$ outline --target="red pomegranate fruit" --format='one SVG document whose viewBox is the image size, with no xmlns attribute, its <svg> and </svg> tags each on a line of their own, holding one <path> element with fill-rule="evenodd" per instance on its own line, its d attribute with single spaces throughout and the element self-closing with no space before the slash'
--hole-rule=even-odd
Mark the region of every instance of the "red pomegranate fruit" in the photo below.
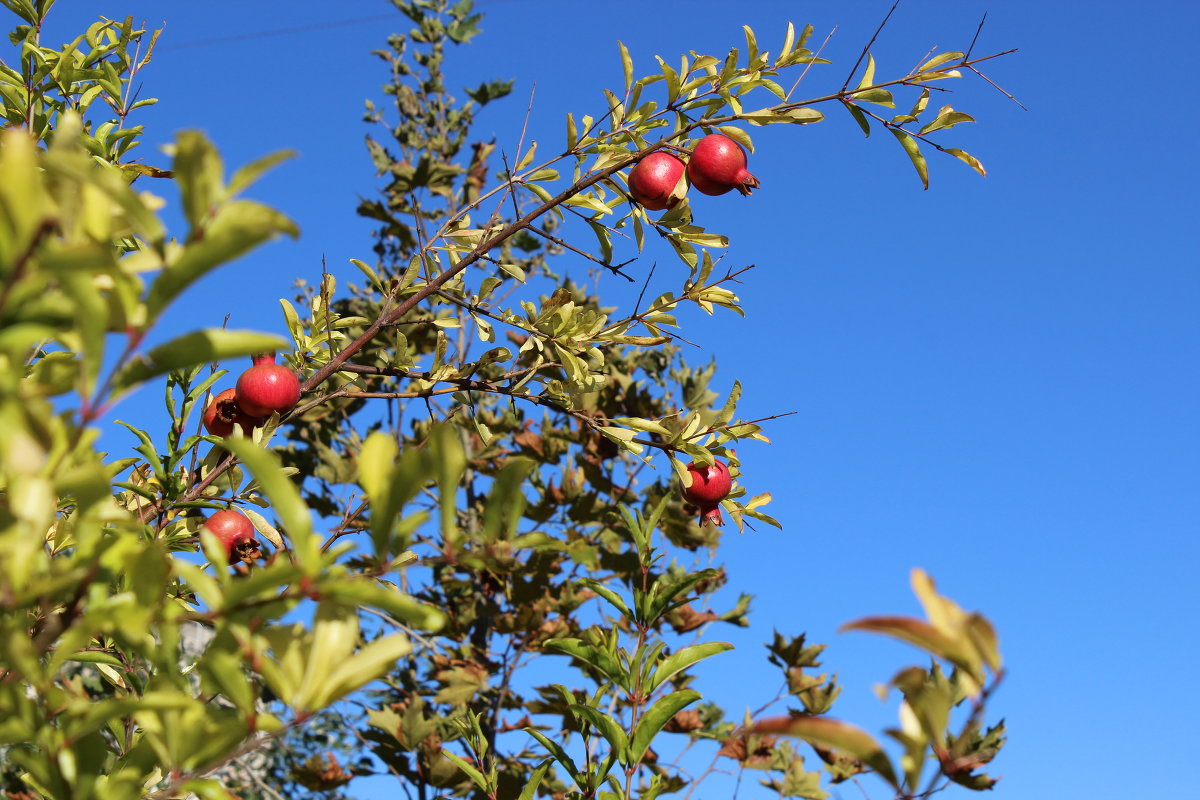
<svg viewBox="0 0 1200 800">
<path fill-rule="evenodd" d="M 711 466 L 694 463 L 689 466 L 688 470 L 691 480 L 691 485 L 684 487 L 682 493 L 684 500 L 700 509 L 701 517 L 701 524 L 710 523 L 719 526 L 724 524 L 719 505 L 728 495 L 732 487 L 732 478 L 726 465 L 718 460 Z"/>
<path fill-rule="evenodd" d="M 227 437 L 232 434 L 235 424 L 241 427 L 242 431 L 248 436 L 259 420 L 247 414 L 238 403 L 235 389 L 227 389 L 214 397 L 204 411 L 202 418 L 204 427 L 210 434 L 221 437 Z"/>
<path fill-rule="evenodd" d="M 228 560 L 232 563 L 247 558 L 253 559 L 258 553 L 258 547 L 255 528 L 249 519 L 239 511 L 232 509 L 224 509 L 216 512 L 209 517 L 204 525 L 221 543 L 225 548 Z"/>
<path fill-rule="evenodd" d="M 253 357 L 254 365 L 240 376 L 236 385 L 237 402 L 245 413 L 257 417 L 267 417 L 276 412 L 282 414 L 292 409 L 298 401 L 300 393 L 299 379 L 293 371 L 284 366 L 275 363 L 275 353 L 270 353 Z"/>
<path fill-rule="evenodd" d="M 670 208 L 677 204 L 686 190 L 677 193 L 676 189 L 685 169 L 685 163 L 674 155 L 661 151 L 655 151 L 642 159 L 631 169 L 627 182 L 630 193 L 634 200 L 648 210 L 662 210 Z"/>
<path fill-rule="evenodd" d="M 760 185 L 758 179 L 746 170 L 747 160 L 745 151 L 730 137 L 720 134 L 707 135 L 697 143 L 687 164 L 687 174 L 692 186 L 702 193 L 708 195 L 722 195 L 735 188 L 744 195 Z"/>
</svg>

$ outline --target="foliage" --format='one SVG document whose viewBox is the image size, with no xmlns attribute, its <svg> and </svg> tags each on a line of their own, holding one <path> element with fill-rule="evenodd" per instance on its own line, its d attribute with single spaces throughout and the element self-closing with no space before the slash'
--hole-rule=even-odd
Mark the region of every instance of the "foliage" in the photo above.
<svg viewBox="0 0 1200 800">
<path fill-rule="evenodd" d="M 567 116 L 565 146 L 548 157 L 533 141 L 509 155 L 471 137 L 476 109 L 509 94 L 511 82 L 487 82 L 455 101 L 442 73 L 448 46 L 468 44 L 480 30 L 470 0 L 392 0 L 415 27 L 378 54 L 388 67 L 390 109 L 367 103 L 368 149 L 384 185 L 358 212 L 377 221 L 374 264 L 354 260 L 365 281 L 341 295 L 331 275 L 282 304 L 292 343 L 253 332 L 207 329 L 142 346 L 171 304 L 202 276 L 296 226 L 283 213 L 240 196 L 287 154 L 269 155 L 227 176 L 217 150 L 198 132 L 180 133 L 164 169 L 130 159 L 138 143 L 136 75 L 150 63 L 156 33 L 105 19 L 57 51 L 39 40 L 49 0 L 0 0 L 17 17 L 14 65 L 0 64 L 0 361 L 0 547 L 5 559 L 0 581 L 0 736 L 9 793 L 58 798 L 341 796 L 349 781 L 382 765 L 416 796 L 642 798 L 693 791 L 701 781 L 658 755 L 676 741 L 765 774 L 761 783 L 777 796 L 828 796 L 792 740 L 809 742 L 834 782 L 871 771 L 898 797 L 926 796 L 950 781 L 978 790 L 994 782 L 979 772 L 1003 744 L 1003 725 L 983 730 L 985 707 L 1003 672 L 990 624 L 938 595 L 923 572 L 912 578 L 929 620 L 877 616 L 848 625 L 918 645 L 932 661 L 900 671 L 891 683 L 901 694 L 898 760 L 866 732 L 828 716 L 840 687 L 818 667 L 822 647 L 777 633 L 768 649 L 794 705 L 784 717 L 733 720 L 692 687 L 697 666 L 731 647 L 702 637 L 711 622 L 746 625 L 750 597 L 715 608 L 727 572 L 697 562 L 720 547 L 720 528 L 699 525 L 677 494 L 690 462 L 727 461 L 738 478 L 741 441 L 767 441 L 762 421 L 738 418 L 739 383 L 722 395 L 711 386 L 716 368 L 685 363 L 678 314 L 687 307 L 743 313 L 733 289 L 750 268 L 719 271 L 712 253 L 730 241 L 698 225 L 686 200 L 655 219 L 627 196 L 626 173 L 641 158 L 662 148 L 685 155 L 698 137 L 720 131 L 753 150 L 747 127 L 820 123 L 823 105 L 842 104 L 864 128 L 890 130 L 928 186 L 922 143 L 982 169 L 974 158 L 929 137 L 972 118 L 949 107 L 929 113 L 930 86 L 988 59 L 942 52 L 900 78 L 879 80 L 868 52 L 856 86 L 801 100 L 779 80 L 828 62 L 806 47 L 813 30 L 788 28 L 779 52 L 762 51 L 753 32 L 724 59 L 691 53 L 639 79 L 623 45 L 624 92 L 606 92 L 602 114 Z M 209 364 L 274 349 L 303 377 L 300 406 L 227 441 L 201 432 L 198 413 L 225 372 Z M 574 257 L 594 284 L 624 278 L 637 254 L 658 246 L 688 267 L 684 282 L 647 300 L 651 270 L 631 311 L 620 312 L 557 265 Z M 163 382 L 172 427 L 155 433 L 115 419 L 136 437 L 135 456 L 113 460 L 94 446 L 114 402 L 137 387 Z M 272 547 L 259 560 L 232 565 L 203 525 L 206 510 L 238 506 Z M 156 213 L 163 201 L 133 186 L 140 178 L 174 182 L 189 230 L 172 239 Z M 722 506 L 737 527 L 777 523 L 738 482 Z M 890 109 L 903 88 L 917 95 L 910 113 L 886 119 L 863 104 Z M 530 677 L 534 661 L 565 677 L 547 684 Z"/>
</svg>

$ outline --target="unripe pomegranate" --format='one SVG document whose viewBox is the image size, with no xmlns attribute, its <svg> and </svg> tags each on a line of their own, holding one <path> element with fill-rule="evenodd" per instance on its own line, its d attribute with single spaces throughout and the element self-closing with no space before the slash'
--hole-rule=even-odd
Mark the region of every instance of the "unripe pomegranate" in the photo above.
<svg viewBox="0 0 1200 800">
<path fill-rule="evenodd" d="M 732 478 L 726 465 L 718 460 L 711 466 L 694 463 L 688 467 L 691 485 L 684 487 L 682 493 L 684 500 L 700 508 L 701 516 L 701 523 L 710 523 L 718 526 L 723 525 L 723 518 L 718 504 L 728 496 L 732 487 Z"/>
<path fill-rule="evenodd" d="M 249 435 L 252 429 L 260 420 L 253 418 L 244 411 L 238 403 L 235 389 L 227 389 L 214 397 L 204 411 L 202 418 L 204 427 L 210 434 L 221 437 L 226 437 L 232 434 L 235 424 L 239 425 L 245 434 Z"/>
<path fill-rule="evenodd" d="M 648 210 L 662 210 L 673 207 L 679 201 L 686 189 L 676 194 L 676 189 L 686 167 L 682 160 L 667 152 L 656 151 L 649 154 L 637 163 L 630 171 L 627 183 L 630 193 L 634 200 Z"/>
<path fill-rule="evenodd" d="M 237 402 L 246 413 L 258 417 L 266 417 L 276 412 L 282 414 L 292 409 L 298 401 L 300 393 L 299 379 L 293 371 L 282 365 L 276 364 L 274 352 L 253 357 L 254 365 L 240 376 L 236 385 Z"/>
<path fill-rule="evenodd" d="M 710 134 L 698 142 L 687 165 L 687 174 L 692 186 L 702 193 L 708 195 L 722 195 L 735 188 L 744 195 L 748 195 L 752 189 L 759 186 L 759 180 L 746 170 L 747 160 L 745 151 L 730 137 L 720 134 Z"/>
<path fill-rule="evenodd" d="M 207 519 L 204 526 L 220 541 L 225 548 L 228 560 L 232 563 L 247 557 L 252 558 L 257 555 L 258 547 L 255 528 L 249 519 L 239 511 L 232 509 L 226 509 L 215 512 Z"/>
</svg>

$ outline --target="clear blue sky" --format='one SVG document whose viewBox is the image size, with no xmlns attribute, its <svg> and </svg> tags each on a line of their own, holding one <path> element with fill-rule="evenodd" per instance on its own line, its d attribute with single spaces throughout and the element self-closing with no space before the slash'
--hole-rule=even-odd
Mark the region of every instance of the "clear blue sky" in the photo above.
<svg viewBox="0 0 1200 800">
<path fill-rule="evenodd" d="M 753 196 L 694 200 L 699 223 L 733 238 L 727 263 L 759 265 L 741 292 L 749 317 L 696 317 L 688 333 L 719 360 L 719 389 L 742 379 L 746 417 L 798 411 L 769 429 L 774 445 L 743 447 L 744 482 L 753 492 L 771 491 L 785 529 L 728 536 L 732 585 L 756 593 L 752 630 L 709 630 L 739 645 L 704 684 L 730 710 L 762 702 L 778 684 L 760 646 L 774 628 L 830 643 L 826 663 L 844 682 L 839 713 L 877 731 L 896 718 L 869 690 L 916 656 L 915 651 L 861 634 L 836 635 L 839 623 L 870 613 L 917 611 L 906 582 L 911 566 L 929 569 L 945 592 L 996 621 L 1011 674 L 994 706 L 1009 722 L 1011 741 L 995 766 L 998 799 L 1178 797 L 1180 767 L 1193 762 L 1200 697 L 1194 678 L 1198 516 L 1200 265 L 1195 248 L 1197 161 L 1191 141 L 1200 119 L 1185 95 L 1200 12 L 1185 3 L 906 0 L 875 48 L 880 76 L 905 71 L 931 47 L 965 47 L 985 9 L 991 13 L 975 52 L 1020 48 L 988 71 L 1029 108 L 1025 112 L 980 81 L 956 81 L 952 104 L 979 119 L 945 137 L 985 162 L 986 180 L 951 158 L 930 153 L 931 189 L 924 193 L 896 141 L 880 132 L 867 141 L 839 108 L 822 125 L 757 131 L 751 167 L 764 184 Z M 318 276 L 322 255 L 343 279 L 356 278 L 348 258 L 371 259 L 368 222 L 355 218 L 356 197 L 373 191 L 372 171 L 362 145 L 363 98 L 378 98 L 383 64 L 368 53 L 404 20 L 327 24 L 389 14 L 389 3 L 60 1 L 49 38 L 66 38 L 94 13 L 168 22 L 143 92 L 164 101 L 141 117 L 155 143 L 188 126 L 206 129 L 232 166 L 284 146 L 301 152 L 253 194 L 293 215 L 305 232 L 299 243 L 277 243 L 210 279 L 175 309 L 183 327 L 221 324 L 284 331 L 275 298 L 289 295 L 294 276 Z M 512 150 L 534 81 L 533 138 L 560 142 L 565 112 L 595 113 L 621 76 L 615 41 L 624 40 L 642 73 L 686 50 L 723 54 L 751 24 L 765 48 L 777 49 L 787 20 L 837 32 L 826 52 L 836 64 L 810 73 L 807 94 L 836 89 L 890 4 L 881 0 L 666 4 L 483 0 L 486 33 L 452 60 L 453 86 L 515 77 L 516 95 L 483 117 L 478 133 Z M 118 409 L 121 417 L 150 413 L 160 399 L 146 395 Z M 231 41 L 225 37 L 283 28 L 303 31 Z M 113 450 L 133 445 L 109 434 Z"/>
</svg>

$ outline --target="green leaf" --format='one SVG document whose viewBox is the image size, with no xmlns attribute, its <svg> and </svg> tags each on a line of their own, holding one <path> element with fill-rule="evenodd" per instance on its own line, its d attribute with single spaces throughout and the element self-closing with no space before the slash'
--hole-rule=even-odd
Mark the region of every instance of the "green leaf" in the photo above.
<svg viewBox="0 0 1200 800">
<path fill-rule="evenodd" d="M 638 431 L 653 432 L 668 437 L 672 436 L 672 432 L 660 423 L 650 420 L 638 418 L 626 417 L 615 417 L 610 420 Z M 624 337 L 627 338 L 638 338 L 636 337 Z"/>
<path fill-rule="evenodd" d="M 655 55 L 667 85 L 667 100 L 668 104 L 675 102 L 679 95 L 681 83 L 679 74 L 660 57 Z"/>
<path fill-rule="evenodd" d="M 918 99 L 914 104 L 910 112 L 909 116 L 916 117 L 923 113 L 927 106 L 930 95 L 930 90 L 927 88 L 923 88 L 922 92 Z"/>
<path fill-rule="evenodd" d="M 1002 661 L 999 651 L 998 637 L 992 624 L 985 618 L 977 614 L 972 614 L 966 622 L 966 629 L 969 638 L 983 662 L 995 672 L 999 671 L 1002 665 Z"/>
<path fill-rule="evenodd" d="M 172 170 L 180 189 L 185 217 L 193 230 L 203 227 L 205 219 L 223 197 L 225 191 L 223 184 L 223 166 L 220 156 L 210 141 L 199 131 L 191 130 L 178 133 L 174 147 L 175 153 Z"/>
<path fill-rule="evenodd" d="M 501 263 L 496 266 L 503 272 L 519 282 L 524 283 L 526 280 L 526 275 L 523 269 L 513 264 Z"/>
<path fill-rule="evenodd" d="M 547 771 L 552 764 L 552 760 L 548 759 L 542 762 L 530 775 L 522 792 L 517 800 L 535 800 L 538 788 Z"/>
<path fill-rule="evenodd" d="M 182 253 L 174 263 L 168 265 L 152 284 L 147 300 L 150 318 L 154 319 L 177 296 L 194 282 L 215 268 L 237 258 L 282 232 L 296 238 L 300 232 L 291 220 L 276 210 L 252 201 L 236 200 L 220 206 L 215 216 L 201 227 L 203 234 L 196 236 L 186 244 Z"/>
<path fill-rule="evenodd" d="M 256 531 L 266 538 L 277 549 L 286 549 L 285 543 L 279 531 L 272 525 L 260 514 L 252 508 L 246 507 L 241 509 L 243 514 L 251 521 Z"/>
<path fill-rule="evenodd" d="M 575 638 L 563 638 L 548 641 L 543 644 L 544 649 L 557 651 L 577 659 L 594 668 L 612 682 L 624 688 L 628 683 L 628 676 L 613 656 L 606 652 Z"/>
<path fill-rule="evenodd" d="M 975 119 L 966 113 L 954 111 L 950 106 L 945 106 L 940 109 L 936 118 L 928 123 L 920 129 L 919 133 L 922 135 L 933 131 L 950 128 L 955 125 L 967 122 L 975 122 Z"/>
<path fill-rule="evenodd" d="M 494 480 L 485 505 L 483 521 L 483 535 L 486 541 L 508 540 L 517 530 L 527 503 L 523 491 L 526 479 L 535 466 L 534 460 L 519 456 L 510 457 Z"/>
<path fill-rule="evenodd" d="M 120 392 L 160 375 L 166 374 L 173 370 L 225 359 L 284 349 L 287 345 L 286 341 L 277 336 L 250 331 L 218 329 L 205 329 L 185 334 L 169 341 L 130 361 L 115 376 L 113 382 L 114 392 Z"/>
<path fill-rule="evenodd" d="M 582 585 L 587 587 L 606 600 L 622 614 L 629 619 L 633 619 L 632 613 L 623 599 L 615 592 L 594 579 L 590 578 L 583 578 L 579 580 Z"/>
<path fill-rule="evenodd" d="M 759 53 L 756 37 L 751 28 L 747 25 L 743 25 L 744 32 L 747 45 L 747 62 L 748 68 L 753 69 Z"/>
<path fill-rule="evenodd" d="M 135 449 L 145 457 L 155 477 L 160 483 L 165 482 L 167 478 L 162 462 L 157 453 L 153 441 L 147 432 L 137 428 L 132 425 L 121 420 L 115 420 L 116 424 L 124 426 L 138 437 L 140 445 Z"/>
<path fill-rule="evenodd" d="M 400 623 L 424 630 L 433 631 L 439 630 L 445 624 L 445 616 L 438 608 L 419 601 L 394 587 L 363 577 L 349 577 L 331 584 L 322 585 L 322 597 L 355 607 L 376 608 L 384 612 Z M 391 564 L 399 566 L 402 559 L 398 559 Z"/>
<path fill-rule="evenodd" d="M 628 739 L 624 730 L 618 722 L 608 715 L 601 711 L 588 705 L 573 704 L 569 706 L 571 711 L 579 717 L 588 721 L 609 743 L 617 760 L 624 764 L 628 764 L 627 757 Z"/>
<path fill-rule="evenodd" d="M 877 88 L 854 93 L 851 99 L 858 101 L 864 101 L 890 108 L 895 108 L 893 96 L 888 90 L 881 88 Z"/>
<path fill-rule="evenodd" d="M 380 432 L 371 433 L 361 448 L 358 460 L 359 483 L 364 489 L 371 507 L 371 532 L 377 554 L 383 554 L 387 548 L 387 539 L 399 509 L 395 496 L 390 490 L 396 460 L 399 454 L 399 447 L 394 437 Z"/>
<path fill-rule="evenodd" d="M 983 177 L 986 177 L 986 170 L 980 161 L 963 150 L 956 148 L 944 148 L 943 152 L 947 153 L 957 158 L 970 166 Z"/>
<path fill-rule="evenodd" d="M 440 424 L 433 428 L 430 436 L 432 452 L 430 457 L 435 467 L 439 491 L 440 525 L 443 538 L 446 542 L 452 544 L 458 541 L 459 533 L 457 522 L 458 515 L 456 502 L 459 483 L 467 467 L 466 457 L 458 431 L 449 424 Z"/>
<path fill-rule="evenodd" d="M 674 653 L 661 661 L 655 669 L 652 677 L 647 687 L 647 691 L 653 691 L 675 675 L 695 664 L 716 654 L 734 649 L 732 644 L 724 642 L 709 642 L 686 647 Z"/>
<path fill-rule="evenodd" d="M 680 690 L 662 697 L 646 710 L 637 724 L 632 741 L 629 747 L 629 764 L 635 764 L 641 761 L 653 740 L 672 717 L 682 709 L 700 699 L 703 695 L 693 690 Z"/>
<path fill-rule="evenodd" d="M 687 593 L 699 582 L 716 577 L 718 573 L 711 568 L 689 574 L 676 583 L 665 587 L 661 580 L 652 587 L 646 617 L 643 621 L 647 624 L 653 624 L 662 615 L 669 612 L 674 606 L 672 602 L 679 596 Z M 701 448 L 697 453 L 698 458 L 702 454 L 712 456 Z M 684 447 L 685 451 L 689 448 Z"/>
<path fill-rule="evenodd" d="M 567 147 L 568 151 L 574 150 L 578 142 L 578 132 L 575 120 L 572 114 L 568 113 L 566 118 L 567 126 Z"/>
<path fill-rule="evenodd" d="M 214 647 L 207 650 L 204 657 L 199 663 L 200 670 L 215 683 L 223 695 L 244 713 L 253 712 L 255 699 L 251 683 L 246 680 L 242 659 L 228 651 Z"/>
<path fill-rule="evenodd" d="M 783 116 L 787 117 L 789 122 L 796 124 L 808 124 L 820 122 L 824 120 L 824 114 L 815 108 L 807 107 L 798 107 L 783 112 Z"/>
<path fill-rule="evenodd" d="M 863 131 L 865 136 L 869 138 L 870 134 L 870 126 L 867 118 L 865 114 L 862 110 L 852 103 L 845 103 L 844 106 L 850 113 L 854 119 Z"/>
<path fill-rule="evenodd" d="M 739 380 L 735 380 L 734 384 L 723 408 L 709 425 L 713 428 L 716 428 L 726 424 L 731 420 L 736 409 L 736 405 L 742 394 L 742 387 Z"/>
<path fill-rule="evenodd" d="M 273 509 L 282 521 L 298 562 L 308 575 L 314 575 L 321 567 L 320 537 L 314 532 L 311 515 L 296 486 L 287 476 L 278 455 L 272 452 L 261 449 L 250 440 L 235 438 L 225 439 L 224 446 L 242 461 L 250 470 L 270 501 Z"/>
<path fill-rule="evenodd" d="M 0 0 L 4 6 L 27 22 L 33 25 L 38 25 L 38 14 L 30 0 Z"/>
<path fill-rule="evenodd" d="M 628 93 L 632 85 L 633 77 L 633 66 L 632 59 L 628 50 L 622 41 L 618 42 L 623 69 L 625 89 Z M 573 120 L 571 124 L 573 128 Z"/>
<path fill-rule="evenodd" d="M 441 754 L 453 763 L 461 770 L 485 793 L 489 791 L 489 787 L 488 782 L 481 772 L 462 758 L 443 748 Z"/>
<path fill-rule="evenodd" d="M 752 140 L 748 133 L 738 127 L 732 126 L 721 126 L 716 129 L 721 133 L 732 139 L 753 154 L 754 149 Z"/>
<path fill-rule="evenodd" d="M 384 292 L 385 288 L 381 280 L 375 270 L 364 262 L 358 259 L 349 259 L 350 263 L 360 270 L 368 279 L 377 291 Z"/>
<path fill-rule="evenodd" d="M 794 736 L 814 744 L 839 751 L 869 766 L 899 792 L 901 787 L 893 766 L 878 742 L 866 732 L 850 724 L 825 717 L 781 717 L 766 719 L 754 724 L 749 730 L 753 733 Z"/>
<path fill-rule="evenodd" d="M 581 773 L 575 763 L 561 746 L 530 726 L 523 729 L 540 742 L 561 766 L 562 765 L 576 785 L 582 788 L 586 781 L 586 776 Z"/>
<path fill-rule="evenodd" d="M 900 616 L 876 616 L 860 619 L 843 625 L 839 630 L 844 631 L 854 630 L 884 634 L 912 644 L 933 655 L 945 659 L 965 668 L 973 674 L 978 674 L 978 664 L 963 644 L 929 623 L 915 618 Z"/>
<path fill-rule="evenodd" d="M 793 24 L 790 20 L 787 24 L 787 28 L 784 41 L 776 61 L 776 66 L 781 65 L 793 51 L 795 43 L 795 29 Z"/>
<path fill-rule="evenodd" d="M 932 69 L 948 62 L 962 59 L 966 56 L 963 52 L 955 51 L 949 51 L 937 55 L 933 57 L 920 66 L 916 71 L 918 74 Z"/>
<path fill-rule="evenodd" d="M 592 229 L 597 239 L 600 249 L 600 260 L 606 264 L 611 263 L 613 256 L 613 247 L 610 235 L 608 229 L 603 224 L 596 222 L 591 219 L 586 219 L 586 221 Z"/>
<path fill-rule="evenodd" d="M 235 171 L 225 192 L 226 197 L 234 197 L 255 183 L 265 173 L 279 164 L 298 156 L 298 152 L 291 150 L 282 150 L 264 156 L 241 167 Z"/>
<path fill-rule="evenodd" d="M 929 185 L 928 174 L 928 168 L 924 157 L 921 153 L 915 139 L 909 133 L 894 127 L 889 127 L 890 131 L 898 140 L 910 158 L 923 184 L 924 189 L 928 189 Z"/>
<path fill-rule="evenodd" d="M 361 688 L 372 681 L 382 677 L 392 670 L 398 660 L 413 650 L 405 634 L 396 633 L 383 636 L 362 647 L 348 659 L 335 663 L 335 667 L 321 685 L 321 691 L 319 695 L 320 705 L 311 708 L 323 707 Z M 323 654 L 314 646 L 309 662 L 327 663 Z"/>
<path fill-rule="evenodd" d="M 872 54 L 868 54 L 867 59 L 867 63 L 862 76 L 856 87 L 856 91 L 861 90 L 874 84 L 875 68 L 875 62 Z"/>
</svg>

